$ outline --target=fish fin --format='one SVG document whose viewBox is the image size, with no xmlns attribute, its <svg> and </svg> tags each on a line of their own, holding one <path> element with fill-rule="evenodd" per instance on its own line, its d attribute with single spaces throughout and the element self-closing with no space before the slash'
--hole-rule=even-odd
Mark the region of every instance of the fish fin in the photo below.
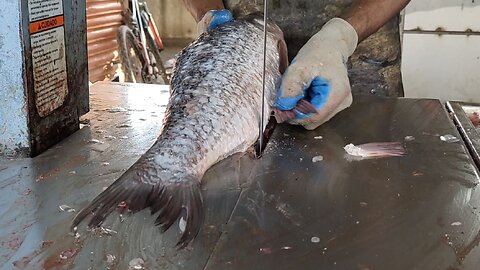
<svg viewBox="0 0 480 270">
<path fill-rule="evenodd" d="M 356 156 L 364 158 L 371 158 L 394 157 L 399 157 L 405 155 L 406 151 L 401 142 L 374 142 L 372 143 L 368 143 L 355 146 L 356 145 L 350 144 L 346 145 L 344 148 L 347 153 L 352 156 Z"/>
<path fill-rule="evenodd" d="M 296 117 L 295 112 L 292 110 L 283 111 L 277 108 L 274 108 L 273 110 L 277 123 L 283 123 L 293 119 Z"/>
<path fill-rule="evenodd" d="M 283 74 L 289 66 L 288 53 L 287 45 L 284 39 L 283 38 L 278 41 L 277 46 L 280 58 L 279 66 L 279 70 L 281 74 Z"/>
<path fill-rule="evenodd" d="M 142 181 L 140 176 L 133 170 L 129 170 L 94 199 L 91 203 L 80 211 L 75 217 L 70 228 L 75 229 L 88 215 L 93 214 L 88 224 L 88 227 L 99 227 L 109 215 L 118 208 L 124 208 L 121 210 L 129 210 L 135 213 L 149 207 L 152 215 L 159 213 L 154 224 L 161 227 L 162 232 L 168 230 L 171 226 L 179 217 L 182 209 L 186 209 L 186 228 L 177 244 L 178 249 L 185 248 L 189 243 L 193 241 L 198 234 L 203 221 L 203 202 L 200 189 L 200 182 L 194 179 L 180 183 L 168 183 L 161 181 L 157 183 Z"/>
<path fill-rule="evenodd" d="M 292 110 L 284 111 L 274 108 L 274 115 L 278 123 L 282 123 L 297 118 L 297 116 L 296 112 L 299 112 L 306 115 L 313 114 L 317 113 L 316 108 L 309 102 L 307 100 L 301 99 L 297 104 Z"/>
</svg>

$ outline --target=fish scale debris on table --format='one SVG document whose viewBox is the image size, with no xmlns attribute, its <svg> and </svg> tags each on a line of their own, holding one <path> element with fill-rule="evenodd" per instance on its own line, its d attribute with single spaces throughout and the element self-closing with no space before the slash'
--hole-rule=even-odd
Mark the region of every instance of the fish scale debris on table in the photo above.
<svg viewBox="0 0 480 270">
<path fill-rule="evenodd" d="M 76 229 L 80 222 L 92 213 L 88 227 L 99 227 L 107 216 L 117 209 L 120 203 L 125 202 L 129 210 L 134 213 L 149 207 L 152 214 L 158 214 L 154 225 L 161 225 L 162 231 L 166 231 L 180 216 L 186 220 L 181 238 L 176 245 L 181 249 L 190 244 L 198 234 L 203 221 L 204 213 L 200 184 L 204 173 L 217 162 L 233 154 L 245 151 L 255 143 L 259 134 L 262 94 L 263 50 L 263 22 L 261 14 L 250 15 L 214 29 L 202 35 L 178 55 L 171 83 L 171 95 L 167 107 L 161 133 L 151 148 L 122 175 L 87 206 L 78 213 L 72 224 L 72 229 Z M 287 51 L 281 30 L 270 21 L 267 25 L 268 33 L 266 60 L 265 125 L 270 117 L 275 93 L 280 83 L 281 75 L 288 65 Z M 305 103 L 301 103 L 301 110 L 309 107 Z"/>
</svg>

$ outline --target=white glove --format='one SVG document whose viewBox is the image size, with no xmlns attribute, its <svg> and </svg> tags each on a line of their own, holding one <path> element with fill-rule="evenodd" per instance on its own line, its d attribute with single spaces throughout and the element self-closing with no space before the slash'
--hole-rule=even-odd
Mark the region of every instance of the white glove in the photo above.
<svg viewBox="0 0 480 270">
<path fill-rule="evenodd" d="M 302 125 L 307 129 L 312 130 L 327 121 L 339 112 L 351 105 L 353 99 L 346 65 L 348 59 L 357 48 L 358 36 L 354 28 L 347 22 L 340 18 L 334 18 L 325 24 L 320 31 L 311 38 L 301 49 L 284 74 L 282 81 L 275 103 L 277 120 L 281 122 L 288 120 L 292 124 Z M 304 108 L 307 103 L 313 105 L 315 113 Z"/>
</svg>

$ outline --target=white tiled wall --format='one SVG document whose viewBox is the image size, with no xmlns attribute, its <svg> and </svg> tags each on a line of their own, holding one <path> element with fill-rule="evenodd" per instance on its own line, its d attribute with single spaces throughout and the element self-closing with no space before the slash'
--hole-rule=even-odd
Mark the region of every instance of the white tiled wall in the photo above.
<svg viewBox="0 0 480 270">
<path fill-rule="evenodd" d="M 417 0 L 412 0 L 405 10 L 407 15 L 405 22 L 405 29 L 410 30 L 419 27 L 423 30 L 434 30 L 440 27 L 449 31 L 463 31 L 470 29 L 473 31 L 480 31 L 480 0 L 437 0 L 433 1 Z"/>
<path fill-rule="evenodd" d="M 444 100 L 456 100 L 480 102 L 480 1 L 476 0 L 461 1 L 457 0 L 439 0 L 435 1 L 413 0 L 406 9 L 405 14 L 403 42 L 403 50 L 402 71 L 406 97 L 414 97 L 437 98 Z M 441 35 L 431 32 L 436 30 L 447 31 L 452 31 L 455 33 L 445 33 Z"/>
</svg>

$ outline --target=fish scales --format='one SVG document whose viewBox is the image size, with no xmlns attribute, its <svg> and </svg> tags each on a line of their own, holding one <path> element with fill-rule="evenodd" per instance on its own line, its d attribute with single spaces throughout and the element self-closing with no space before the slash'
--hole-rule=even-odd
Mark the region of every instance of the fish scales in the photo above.
<svg viewBox="0 0 480 270">
<path fill-rule="evenodd" d="M 181 248 L 187 246 L 198 234 L 203 218 L 203 208 L 200 190 L 200 182 L 206 171 L 217 162 L 235 153 L 245 151 L 254 144 L 258 138 L 260 122 L 262 93 L 263 52 L 263 26 L 260 20 L 238 20 L 215 29 L 201 36 L 178 55 L 171 82 L 171 94 L 164 118 L 162 131 L 157 140 L 149 150 L 117 180 L 98 196 L 74 218 L 72 227 L 76 227 L 88 214 L 94 213 L 89 226 L 99 226 L 108 215 L 117 208 L 118 203 L 124 202 L 133 213 L 149 207 L 152 214 L 159 213 L 156 222 L 165 231 L 178 219 L 182 209 L 186 209 L 186 229 L 178 243 Z M 265 117 L 269 116 L 274 95 L 281 82 L 279 40 L 284 41 L 280 30 L 273 25 L 274 33 L 269 33 L 267 41 L 266 68 Z"/>
<path fill-rule="evenodd" d="M 159 147 L 170 147 L 169 144 L 184 133 L 185 127 L 193 132 L 196 136 L 192 138 L 191 142 L 200 146 L 196 153 L 191 153 L 192 145 L 185 145 L 186 160 L 171 159 L 186 165 L 194 171 L 202 174 L 217 161 L 229 155 L 234 151 L 243 151 L 254 143 L 258 136 L 259 119 L 261 104 L 263 50 L 261 41 L 263 33 L 260 28 L 247 22 L 239 21 L 203 37 L 184 50 L 178 59 L 175 74 L 172 79 L 172 92 L 171 101 L 167 109 L 171 111 L 170 117 L 165 118 L 165 139 L 160 141 Z M 280 76 L 278 64 L 278 54 L 275 41 L 270 39 L 268 55 L 270 65 L 267 71 L 270 79 L 267 84 L 266 100 L 270 99 L 278 85 Z M 205 104 L 198 104 L 198 101 L 205 101 Z M 198 162 L 193 162 L 194 156 Z M 205 132 L 204 128 L 211 132 Z"/>
</svg>

